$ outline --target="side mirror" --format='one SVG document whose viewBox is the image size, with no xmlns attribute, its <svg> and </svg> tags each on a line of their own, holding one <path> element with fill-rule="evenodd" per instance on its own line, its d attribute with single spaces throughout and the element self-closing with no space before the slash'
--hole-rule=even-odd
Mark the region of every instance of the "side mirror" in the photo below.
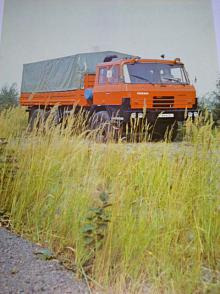
<svg viewBox="0 0 220 294">
<path fill-rule="evenodd" d="M 124 77 L 122 74 L 119 79 L 120 82 L 123 83 L 125 82 Z"/>
<path fill-rule="evenodd" d="M 194 80 L 194 84 L 198 83 L 197 82 L 197 77 L 195 76 Z"/>
<path fill-rule="evenodd" d="M 112 70 L 111 69 L 107 71 L 107 78 L 110 79 L 112 78 Z"/>
</svg>

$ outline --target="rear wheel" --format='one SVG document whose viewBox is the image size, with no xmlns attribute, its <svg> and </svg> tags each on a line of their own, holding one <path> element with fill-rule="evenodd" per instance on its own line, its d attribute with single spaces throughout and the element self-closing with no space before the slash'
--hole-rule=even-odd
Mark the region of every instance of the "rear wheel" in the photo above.
<svg viewBox="0 0 220 294">
<path fill-rule="evenodd" d="M 29 130 L 32 131 L 33 131 L 34 128 L 37 128 L 37 130 L 44 121 L 44 110 L 40 109 L 31 109 L 29 113 L 29 117 L 28 122 Z"/>
<path fill-rule="evenodd" d="M 37 129 L 41 126 L 45 126 L 47 120 L 47 126 L 50 127 L 58 125 L 61 120 L 59 113 L 57 109 L 47 109 L 49 110 L 42 109 L 38 108 L 40 109 L 31 109 L 29 113 L 28 123 L 29 127 L 30 132 L 31 131 L 35 128 Z"/>
</svg>

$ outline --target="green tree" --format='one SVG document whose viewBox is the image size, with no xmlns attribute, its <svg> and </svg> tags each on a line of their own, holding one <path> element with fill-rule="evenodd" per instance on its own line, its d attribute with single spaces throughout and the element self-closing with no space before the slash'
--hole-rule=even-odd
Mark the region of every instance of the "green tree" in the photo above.
<svg viewBox="0 0 220 294">
<path fill-rule="evenodd" d="M 219 77 L 216 83 L 216 89 L 208 93 L 202 97 L 200 98 L 199 105 L 199 110 L 203 112 L 207 111 L 207 110 L 211 112 L 214 120 L 214 121 L 219 123 L 220 119 L 220 77 Z"/>
<path fill-rule="evenodd" d="M 18 105 L 18 99 L 19 93 L 17 89 L 17 86 L 14 82 L 10 87 L 5 85 L 5 86 L 2 87 L 0 91 L 0 110 L 8 108 L 14 106 Z"/>
<path fill-rule="evenodd" d="M 215 121 L 219 121 L 220 119 L 220 76 L 216 84 L 216 89 L 217 90 L 213 91 L 214 100 L 213 117 Z"/>
</svg>

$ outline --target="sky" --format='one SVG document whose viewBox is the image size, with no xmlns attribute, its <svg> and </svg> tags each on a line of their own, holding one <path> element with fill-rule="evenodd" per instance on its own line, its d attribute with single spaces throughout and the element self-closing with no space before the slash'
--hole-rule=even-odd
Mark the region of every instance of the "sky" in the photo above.
<svg viewBox="0 0 220 294">
<path fill-rule="evenodd" d="M 218 57 L 218 61 L 219 71 L 220 69 L 220 0 L 212 0 L 212 7 L 214 23 L 215 34 L 216 36 L 216 41 Z"/>
<path fill-rule="evenodd" d="M 220 0 L 135 0 L 91 0 L 4 0 L 4 16 L 0 47 L 0 87 L 4 84 L 10 84 L 14 82 L 20 87 L 22 75 L 22 65 L 29 62 L 86 52 L 108 50 L 113 50 L 141 56 L 147 58 L 159 58 L 163 52 L 167 58 L 181 57 L 186 66 L 192 80 L 197 77 L 196 86 L 199 96 L 214 89 L 220 66 Z M 0 0 L 0 32 L 2 22 L 1 18 L 3 5 L 3 0 Z M 218 68 L 217 45 L 219 50 L 219 66 Z M 213 20 L 213 12 L 215 17 Z"/>
<path fill-rule="evenodd" d="M 3 15 L 3 6 L 4 0 L 0 0 L 0 41 L 1 39 L 1 33 L 2 29 Z"/>
</svg>

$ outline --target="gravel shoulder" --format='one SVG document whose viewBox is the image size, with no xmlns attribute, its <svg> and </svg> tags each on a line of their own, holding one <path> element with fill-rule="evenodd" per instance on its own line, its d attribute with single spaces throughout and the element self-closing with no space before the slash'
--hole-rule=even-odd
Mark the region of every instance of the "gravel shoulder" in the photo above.
<svg viewBox="0 0 220 294">
<path fill-rule="evenodd" d="M 25 240 L 3 228 L 0 228 L 0 294 L 29 293 L 50 293 L 57 294 L 62 293 L 87 294 L 89 292 L 86 286 L 83 282 L 77 280 L 72 272 L 68 271 L 62 266 L 61 266 L 57 260 L 42 260 L 39 256 L 34 254 L 40 247 L 30 242 Z"/>
</svg>

